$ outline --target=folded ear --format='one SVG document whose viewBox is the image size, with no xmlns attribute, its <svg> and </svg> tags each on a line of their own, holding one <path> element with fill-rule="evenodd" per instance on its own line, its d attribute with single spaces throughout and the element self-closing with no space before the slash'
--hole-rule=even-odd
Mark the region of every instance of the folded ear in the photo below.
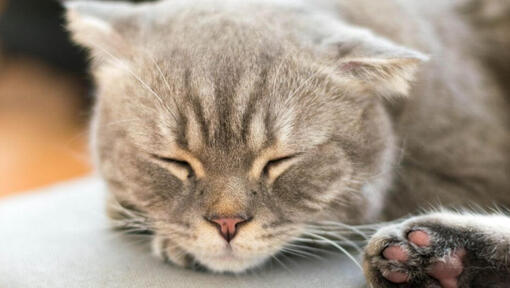
<svg viewBox="0 0 510 288">
<path fill-rule="evenodd" d="M 396 95 L 407 95 L 410 87 L 410 83 L 413 79 L 421 63 L 428 60 L 428 57 L 420 52 L 398 45 L 384 38 L 376 36 L 367 30 L 355 28 L 347 27 L 337 35 L 326 40 L 323 44 L 329 46 L 328 49 L 333 48 L 336 54 L 338 71 L 344 76 L 349 77 L 367 87 L 383 97 L 390 97 Z"/>
<path fill-rule="evenodd" d="M 86 1 L 68 1 L 64 3 L 66 8 L 67 26 L 72 35 L 73 40 L 77 43 L 91 50 L 93 57 L 101 59 L 114 55 L 118 58 L 129 54 L 130 47 L 126 41 L 126 32 L 120 24 L 122 22 L 129 23 L 129 17 L 134 15 L 136 6 L 132 4 L 122 2 Z"/>
</svg>

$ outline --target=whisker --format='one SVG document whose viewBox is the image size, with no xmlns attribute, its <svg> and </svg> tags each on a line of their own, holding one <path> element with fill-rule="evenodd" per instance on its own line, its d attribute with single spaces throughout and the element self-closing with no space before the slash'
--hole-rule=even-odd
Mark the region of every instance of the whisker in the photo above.
<svg viewBox="0 0 510 288">
<path fill-rule="evenodd" d="M 364 238 L 366 240 L 368 240 L 369 237 L 363 232 L 360 230 L 359 226 L 354 226 L 345 224 L 341 222 L 325 221 L 322 222 L 317 224 L 320 225 L 329 225 L 344 228 L 352 231 Z"/>
<path fill-rule="evenodd" d="M 305 245 L 312 245 L 314 244 L 322 246 L 326 246 L 330 245 L 331 242 L 333 242 L 339 245 L 349 245 L 349 243 L 347 243 L 344 241 L 338 240 L 328 239 L 328 241 L 324 241 L 319 239 L 303 238 L 296 237 L 294 240 L 301 243 L 305 243 Z M 363 241 L 363 242 L 359 244 L 363 244 L 367 242 Z M 354 240 L 353 243 L 355 243 Z"/>
<path fill-rule="evenodd" d="M 324 258 L 309 252 L 297 249 L 295 249 L 287 247 L 283 247 L 282 250 L 283 252 L 287 252 L 287 253 L 302 257 L 307 259 L 311 257 L 319 260 L 325 259 Z M 309 257 L 306 257 L 307 256 Z"/>
<path fill-rule="evenodd" d="M 161 67 L 160 66 L 154 58 L 149 54 L 151 53 L 147 53 L 147 54 L 152 61 L 156 67 L 160 76 L 165 84 L 169 94 L 170 93 L 172 92 L 172 90 L 167 79 L 162 71 Z M 174 121 L 178 121 L 177 118 L 173 112 L 168 106 L 165 102 L 164 104 L 163 104 L 174 120 Z M 176 106 L 177 106 L 177 104 L 174 97 L 171 97 L 171 98 Z"/>
<path fill-rule="evenodd" d="M 98 47 L 101 51 L 110 57 L 111 57 L 110 61 L 111 61 L 115 64 L 116 64 L 125 71 L 127 72 L 139 82 L 142 86 L 144 88 L 153 95 L 155 96 L 158 101 L 161 105 L 165 106 L 163 99 L 149 86 L 146 82 L 142 80 L 140 76 L 139 76 L 130 69 L 124 62 L 104 48 L 102 47 Z"/>
<path fill-rule="evenodd" d="M 324 234 L 329 235 L 340 239 L 342 242 L 352 247 L 360 253 L 363 253 L 362 249 L 353 241 L 342 236 L 338 233 L 329 232 L 325 232 L 316 230 L 308 230 L 312 233 L 317 234 L 315 235 Z"/>
<path fill-rule="evenodd" d="M 277 255 L 272 255 L 271 257 L 280 264 L 283 268 L 289 272 L 291 272 L 291 271 L 288 267 L 288 266 L 283 263 L 280 259 L 278 259 Z"/>
<path fill-rule="evenodd" d="M 309 232 L 307 232 L 303 233 L 312 237 L 318 238 L 330 244 L 341 251 L 343 253 L 361 270 L 363 270 L 360 264 L 353 255 L 349 253 L 346 249 L 342 247 L 333 241 L 327 238 L 317 234 Z"/>
<path fill-rule="evenodd" d="M 287 246 L 294 247 L 300 249 L 306 250 L 315 251 L 319 253 L 330 253 L 333 251 L 330 251 L 330 250 L 311 246 L 306 244 L 304 245 L 300 245 L 296 243 L 302 242 L 304 241 L 299 241 L 299 239 L 297 239 L 298 242 L 292 242 L 285 245 Z"/>
</svg>

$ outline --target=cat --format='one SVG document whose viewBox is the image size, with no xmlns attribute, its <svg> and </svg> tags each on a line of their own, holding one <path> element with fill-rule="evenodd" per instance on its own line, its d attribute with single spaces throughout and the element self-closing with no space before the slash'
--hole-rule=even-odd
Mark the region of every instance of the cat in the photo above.
<svg viewBox="0 0 510 288">
<path fill-rule="evenodd" d="M 323 0 L 319 1 L 251 0 L 172 0 L 141 4 L 117 2 L 68 1 L 68 27 L 77 43 L 89 49 L 92 57 L 91 69 L 98 87 L 92 129 L 96 164 L 110 191 L 109 212 L 115 223 L 151 233 L 153 252 L 160 257 L 184 268 L 198 265 L 212 271 L 238 273 L 254 268 L 300 241 L 334 242 L 320 232 L 333 223 L 347 226 L 406 218 L 383 225 L 368 241 L 362 263 L 368 283 L 374 287 L 508 287 L 510 283 L 510 219 L 501 212 L 475 214 L 437 208 L 504 207 L 510 205 L 510 140 L 508 92 L 486 60 L 490 56 L 495 60 L 496 46 L 484 43 L 500 27 L 476 28 L 475 17 L 461 14 L 456 5 L 474 5 L 473 15 L 490 1 Z M 433 206 L 436 210 L 413 217 L 407 216 Z M 505 9 L 510 7 L 505 1 L 497 1 Z M 501 55 L 500 65 L 509 61 Z"/>
</svg>

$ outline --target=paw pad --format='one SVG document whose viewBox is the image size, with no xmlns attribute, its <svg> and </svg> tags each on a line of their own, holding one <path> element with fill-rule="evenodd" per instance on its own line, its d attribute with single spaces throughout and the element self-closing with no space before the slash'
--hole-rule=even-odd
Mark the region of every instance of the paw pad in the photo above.
<svg viewBox="0 0 510 288">
<path fill-rule="evenodd" d="M 398 245 L 393 245 L 388 247 L 383 251 L 383 255 L 386 259 L 391 260 L 395 260 L 401 262 L 406 262 L 408 259 L 408 254 L 407 252 L 402 246 Z"/>
<path fill-rule="evenodd" d="M 431 242 L 430 237 L 427 233 L 421 230 L 415 230 L 417 231 L 413 231 L 408 234 L 408 240 L 419 247 L 425 247 L 430 246 Z"/>
<path fill-rule="evenodd" d="M 428 274 L 433 277 L 439 281 L 442 287 L 447 288 L 457 288 L 457 279 L 463 271 L 463 265 L 462 260 L 466 253 L 465 249 L 456 249 L 452 254 L 447 256 L 443 259 L 433 264 L 428 267 Z"/>
<path fill-rule="evenodd" d="M 411 271 L 421 271 L 426 275 L 436 280 L 440 284 L 442 288 L 458 288 L 458 276 L 463 272 L 463 258 L 466 254 L 465 250 L 461 248 L 453 250 L 450 254 L 445 251 L 446 255 L 427 255 L 425 248 L 431 247 L 433 243 L 431 235 L 423 230 L 414 230 L 407 234 L 407 239 L 387 246 L 382 252 L 383 261 L 388 261 L 397 268 L 389 268 L 393 266 L 386 265 L 380 269 L 383 277 L 394 284 L 412 283 Z M 410 267 L 417 263 L 429 263 L 422 267 Z"/>
</svg>

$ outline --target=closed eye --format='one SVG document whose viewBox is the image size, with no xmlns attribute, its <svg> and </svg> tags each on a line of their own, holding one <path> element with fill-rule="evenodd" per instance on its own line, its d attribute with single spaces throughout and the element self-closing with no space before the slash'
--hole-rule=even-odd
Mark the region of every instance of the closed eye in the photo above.
<svg viewBox="0 0 510 288">
<path fill-rule="evenodd" d="M 286 170 L 293 164 L 295 163 L 297 159 L 296 155 L 288 155 L 290 156 L 286 156 L 269 160 L 266 164 L 263 169 L 263 175 L 268 178 L 270 182 L 272 182 L 282 174 Z"/>
<path fill-rule="evenodd" d="M 157 160 L 166 164 L 168 164 L 167 167 L 173 175 L 180 179 L 184 181 L 185 180 L 190 178 L 194 176 L 194 172 L 192 167 L 187 161 L 171 158 L 153 154 L 152 156 Z"/>
<path fill-rule="evenodd" d="M 274 159 L 267 162 L 263 170 L 263 173 L 266 174 L 269 172 L 269 169 L 273 168 L 284 163 L 284 162 L 293 158 L 293 155 L 289 156 L 287 156 L 279 158 Z"/>
</svg>

